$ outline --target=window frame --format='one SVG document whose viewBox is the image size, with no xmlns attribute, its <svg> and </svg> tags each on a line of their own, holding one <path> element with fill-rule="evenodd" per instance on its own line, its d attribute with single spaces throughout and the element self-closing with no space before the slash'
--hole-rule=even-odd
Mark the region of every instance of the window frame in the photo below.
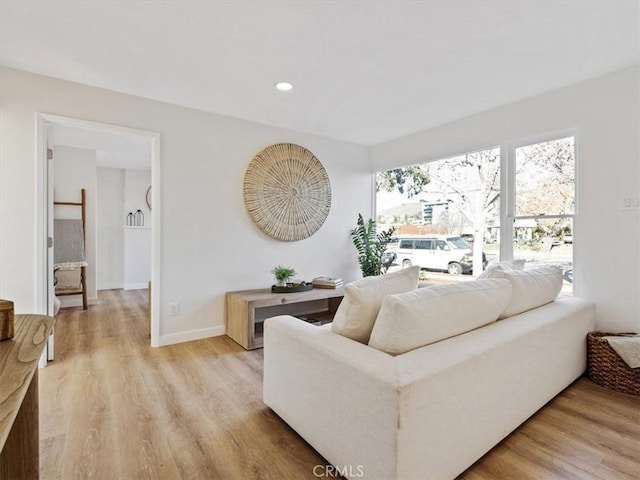
<svg viewBox="0 0 640 480">
<path fill-rule="evenodd" d="M 500 260 L 514 260 L 514 225 L 516 220 L 525 219 L 539 219 L 570 218 L 572 222 L 573 250 L 572 264 L 573 272 L 573 280 L 572 285 L 573 295 L 579 295 L 581 287 L 580 266 L 576 264 L 576 258 L 580 257 L 579 253 L 581 234 L 578 220 L 580 209 L 580 163 L 579 134 L 577 129 L 570 129 L 527 138 L 500 145 L 501 153 L 501 184 L 500 241 Z M 574 212 L 570 214 L 530 215 L 516 215 L 516 149 L 545 142 L 563 139 L 572 136 L 574 140 Z"/>
<path fill-rule="evenodd" d="M 449 153 L 437 158 L 426 160 L 419 163 L 428 163 L 495 148 L 499 148 L 500 160 L 500 212 L 499 216 L 500 226 L 499 240 L 500 244 L 499 255 L 500 260 L 514 260 L 514 224 L 516 219 L 523 218 L 572 218 L 573 252 L 573 280 L 572 285 L 573 295 L 580 296 L 582 291 L 582 267 L 576 260 L 581 258 L 582 242 L 582 228 L 580 220 L 581 200 L 581 141 L 579 129 L 574 127 L 523 138 L 515 140 L 505 140 L 501 142 L 489 142 L 492 146 L 486 145 L 475 148 L 470 148 L 464 153 Z M 562 139 L 568 137 L 574 137 L 574 159 L 575 163 L 574 174 L 574 213 L 561 215 L 527 216 L 515 216 L 516 153 L 517 148 L 544 142 Z M 377 212 L 376 172 L 372 172 L 371 178 L 372 184 L 372 211 L 375 216 Z"/>
</svg>

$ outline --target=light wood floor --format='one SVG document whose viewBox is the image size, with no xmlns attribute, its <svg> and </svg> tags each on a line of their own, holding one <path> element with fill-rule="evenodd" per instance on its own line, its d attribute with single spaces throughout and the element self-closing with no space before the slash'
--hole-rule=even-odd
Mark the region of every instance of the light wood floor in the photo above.
<svg viewBox="0 0 640 480">
<path fill-rule="evenodd" d="M 100 292 L 100 304 L 86 310 L 66 308 L 56 319 L 56 360 L 40 372 L 41 440 L 41 479 L 208 479 L 315 479 L 313 467 L 326 461 L 262 403 L 262 350 L 247 352 L 225 336 L 161 348 L 149 348 L 146 291 L 113 291 Z M 590 479 L 607 480 L 639 478 L 640 466 L 640 397 L 611 392 L 582 377 L 462 475 L 467 480 L 530 479 Z"/>
</svg>

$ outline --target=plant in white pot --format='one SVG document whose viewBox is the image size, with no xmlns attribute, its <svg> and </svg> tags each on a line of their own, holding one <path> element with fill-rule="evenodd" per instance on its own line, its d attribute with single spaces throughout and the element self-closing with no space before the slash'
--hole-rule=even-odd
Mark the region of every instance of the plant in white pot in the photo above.
<svg viewBox="0 0 640 480">
<path fill-rule="evenodd" d="M 278 265 L 270 272 L 274 275 L 276 282 L 276 286 L 281 287 L 286 287 L 288 283 L 292 283 L 292 278 L 296 275 L 296 271 L 290 267 L 285 267 Z"/>
</svg>

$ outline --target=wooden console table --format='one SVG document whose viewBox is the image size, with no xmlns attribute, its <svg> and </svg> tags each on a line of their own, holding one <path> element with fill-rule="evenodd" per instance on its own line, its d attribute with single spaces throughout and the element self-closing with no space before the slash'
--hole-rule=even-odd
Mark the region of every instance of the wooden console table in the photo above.
<svg viewBox="0 0 640 480">
<path fill-rule="evenodd" d="M 0 480 L 39 479 L 39 430 L 38 387 L 38 362 L 53 328 L 54 318 L 42 315 L 15 315 L 15 338 L 0 342 Z"/>
<path fill-rule="evenodd" d="M 270 289 L 264 289 L 230 292 L 226 293 L 226 335 L 248 350 L 263 347 L 263 323 L 265 319 L 274 316 L 287 314 L 302 317 L 308 317 L 307 320 L 317 322 L 324 323 L 332 320 L 334 314 L 344 295 L 344 289 L 314 289 L 306 292 L 292 293 L 272 293 Z"/>
</svg>

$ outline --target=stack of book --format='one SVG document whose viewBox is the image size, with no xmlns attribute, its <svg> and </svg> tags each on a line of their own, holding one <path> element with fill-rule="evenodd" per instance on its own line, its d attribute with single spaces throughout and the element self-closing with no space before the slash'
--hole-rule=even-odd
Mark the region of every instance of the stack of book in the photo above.
<svg viewBox="0 0 640 480">
<path fill-rule="evenodd" d="M 317 277 L 313 279 L 312 283 L 314 288 L 336 289 L 342 287 L 344 284 L 342 279 L 340 278 L 329 277 L 325 276 L 320 276 L 322 277 Z"/>
</svg>

